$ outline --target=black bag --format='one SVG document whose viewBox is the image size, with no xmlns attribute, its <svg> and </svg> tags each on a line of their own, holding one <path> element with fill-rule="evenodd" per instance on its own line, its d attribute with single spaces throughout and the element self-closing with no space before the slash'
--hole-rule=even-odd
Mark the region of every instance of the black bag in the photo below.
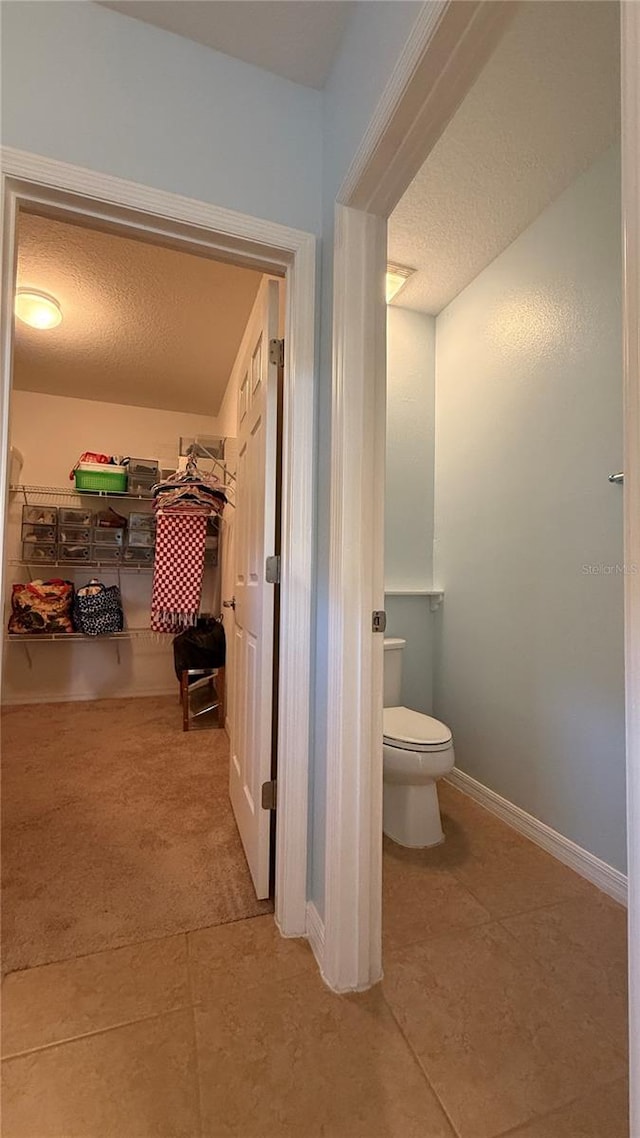
<svg viewBox="0 0 640 1138">
<path fill-rule="evenodd" d="M 73 610 L 73 620 L 76 630 L 86 635 L 95 636 L 121 632 L 124 628 L 124 616 L 119 586 L 107 586 L 96 580 L 92 580 L 84 587 L 76 591 Z"/>
<path fill-rule="evenodd" d="M 217 668 L 225 666 L 226 642 L 224 628 L 221 620 L 211 617 L 199 617 L 196 625 L 187 629 L 173 639 L 174 665 L 177 678 L 181 680 L 181 673 L 186 670 L 204 668 Z"/>
</svg>

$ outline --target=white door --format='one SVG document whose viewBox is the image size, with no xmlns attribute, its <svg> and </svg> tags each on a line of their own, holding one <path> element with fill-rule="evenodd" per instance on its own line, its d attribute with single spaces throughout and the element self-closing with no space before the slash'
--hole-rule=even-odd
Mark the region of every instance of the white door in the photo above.
<svg viewBox="0 0 640 1138">
<path fill-rule="evenodd" d="M 236 509 L 234 519 L 234 586 L 235 607 L 231 659 L 233 691 L 229 721 L 231 748 L 230 771 L 230 798 L 258 899 L 269 895 L 269 859 L 270 813 L 261 806 L 261 785 L 271 779 L 274 614 L 274 585 L 265 583 L 265 560 L 275 549 L 278 366 L 269 363 L 269 342 L 278 335 L 279 286 L 275 280 L 263 279 L 235 365 L 238 369 L 238 443 Z"/>
</svg>

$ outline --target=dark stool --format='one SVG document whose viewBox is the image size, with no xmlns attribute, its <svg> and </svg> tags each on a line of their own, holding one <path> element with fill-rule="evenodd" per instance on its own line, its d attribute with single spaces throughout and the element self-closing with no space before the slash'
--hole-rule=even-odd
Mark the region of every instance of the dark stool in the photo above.
<svg viewBox="0 0 640 1138">
<path fill-rule="evenodd" d="M 225 722 L 225 667 L 216 668 L 196 668 L 181 671 L 180 680 L 180 692 L 183 716 L 183 731 L 189 731 L 194 720 L 209 712 L 216 711 L 216 724 L 218 728 L 224 728 Z M 192 700 L 193 695 L 209 688 L 209 699 L 201 706 L 193 707 Z"/>
</svg>

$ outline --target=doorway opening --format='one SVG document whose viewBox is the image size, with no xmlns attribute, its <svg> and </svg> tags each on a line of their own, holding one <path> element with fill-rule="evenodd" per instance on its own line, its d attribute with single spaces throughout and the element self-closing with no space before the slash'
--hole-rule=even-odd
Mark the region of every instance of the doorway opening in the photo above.
<svg viewBox="0 0 640 1138">
<path fill-rule="evenodd" d="M 62 323 L 45 330 L 20 318 L 15 325 L 10 451 L 12 464 L 7 539 L 10 590 L 4 684 L 4 733 L 5 967 L 14 970 L 248 917 L 274 909 L 269 896 L 269 815 L 261 850 L 252 817 L 239 818 L 240 808 L 253 799 L 254 752 L 265 749 L 270 767 L 271 714 L 260 723 L 252 706 L 259 691 L 238 692 L 247 664 L 239 658 L 236 613 L 222 607 L 227 589 L 243 579 L 232 514 L 250 544 L 257 508 L 269 498 L 269 509 L 253 560 L 275 545 L 276 423 L 252 463 L 253 485 L 248 485 L 242 431 L 242 399 L 253 404 L 273 365 L 251 345 L 251 385 L 242 393 L 248 325 L 259 339 L 278 332 L 280 282 L 249 269 L 24 211 L 18 215 L 16 296 L 48 295 L 60 305 Z M 198 662 L 216 668 L 200 692 L 212 685 L 214 698 L 197 705 Z M 272 680 L 273 620 L 263 647 L 268 690 Z M 263 335 L 262 296 L 271 289 L 272 325 Z M 239 796 L 228 777 L 242 766 Z M 183 684 L 181 712 L 176 699 L 178 671 Z M 273 609 L 273 588 L 261 589 Z M 254 738 L 247 737 L 246 724 L 257 724 Z M 222 564 L 233 579 L 222 584 Z"/>
<path fill-rule="evenodd" d="M 579 910 L 585 930 L 596 912 L 603 912 L 612 939 L 606 951 L 620 995 L 607 1026 L 615 1038 L 609 1053 L 611 1083 L 617 1077 L 619 1057 L 626 1069 L 625 915 L 618 903 L 625 895 L 624 791 L 625 757 L 623 689 L 622 590 L 628 603 L 635 589 L 632 567 L 626 580 L 621 552 L 624 512 L 627 542 L 634 528 L 628 495 L 624 503 L 614 496 L 619 489 L 615 481 L 622 468 L 623 419 L 621 401 L 623 378 L 631 398 L 627 403 L 637 434 L 637 373 L 622 363 L 622 339 L 630 334 L 619 304 L 622 290 L 621 227 L 616 189 L 620 184 L 620 155 L 615 153 L 620 91 L 617 81 L 619 43 L 616 7 L 604 5 L 569 12 L 568 6 L 536 5 L 478 5 L 469 22 L 491 20 L 491 12 L 514 17 L 511 27 L 497 29 L 486 23 L 470 32 L 464 62 L 450 48 L 444 65 L 438 55 L 438 36 L 466 16 L 462 6 L 448 5 L 424 36 L 434 49 L 426 48 L 417 65 L 418 50 L 397 69 L 406 66 L 405 96 L 398 101 L 399 77 L 395 76 L 395 104 L 387 106 L 384 124 L 358 155 L 339 195 L 336 245 L 336 315 L 333 420 L 334 462 L 347 486 L 351 475 L 367 485 L 367 494 L 336 494 L 332 518 L 333 556 L 331 568 L 336 568 L 346 527 L 359 526 L 360 545 L 372 555 L 366 578 L 349 575 L 347 602 L 342 606 L 343 626 L 336 618 L 330 648 L 337 654 L 348 643 L 351 660 L 358 659 L 365 698 L 360 700 L 344 669 L 334 711 L 336 727 L 329 740 L 328 809 L 350 817 L 352 833 L 355 817 L 359 858 L 348 881 L 337 877 L 334 850 L 344 832 L 337 824 L 338 838 L 326 855 L 327 894 L 324 942 L 331 945 L 330 965 L 338 985 L 357 988 L 380 978 L 384 958 L 386 979 L 390 981 L 389 947 L 393 942 L 410 961 L 403 977 L 391 980 L 396 1006 L 404 1023 L 414 1022 L 414 1045 L 437 1081 L 451 1077 L 453 1119 L 461 1132 L 475 1125 L 463 1119 L 464 1105 L 453 1102 L 470 1064 L 460 1054 L 448 1065 L 434 1057 L 432 1032 L 424 1035 L 424 1024 L 438 995 L 440 974 L 449 968 L 446 924 L 457 904 L 444 901 L 447 891 L 461 903 L 454 919 L 459 927 L 482 919 L 477 903 L 493 918 L 509 892 L 508 869 L 519 862 L 523 849 L 541 869 L 539 884 L 546 878 L 549 884 L 540 904 L 559 886 L 575 919 Z M 412 484 L 405 480 L 402 493 L 398 482 L 390 496 L 391 527 L 405 508 L 411 522 L 395 549 L 397 557 L 428 551 L 427 478 L 418 490 L 415 475 L 427 447 L 417 428 L 433 421 L 433 367 L 438 398 L 436 428 L 441 428 L 435 447 L 436 498 L 447 489 L 454 492 L 436 508 L 436 527 L 435 560 L 446 579 L 431 574 L 424 558 L 420 566 L 397 562 L 398 576 L 385 583 L 382 574 L 383 534 L 368 497 L 376 504 L 382 496 L 379 456 L 385 447 L 380 428 L 385 419 L 385 314 L 382 307 L 381 286 L 386 264 L 391 260 L 410 270 L 421 267 L 413 262 L 419 235 L 407 251 L 387 244 L 387 219 L 393 236 L 393 209 L 420 179 L 420 167 L 429 153 L 435 158 L 447 139 L 447 131 L 456 129 L 455 112 L 468 92 L 472 100 L 520 18 L 553 16 L 585 15 L 581 33 L 592 30 L 592 54 L 610 47 L 616 53 L 613 66 L 599 64 L 586 78 L 598 77 L 611 87 L 605 101 L 596 100 L 599 113 L 613 108 L 614 135 L 600 139 L 599 149 L 582 159 L 567 181 L 514 233 L 443 301 L 444 318 L 434 340 L 432 327 L 413 340 L 420 361 L 412 378 L 424 380 L 420 395 L 428 400 L 431 383 L 431 412 L 421 417 L 402 385 L 409 383 L 413 362 L 407 353 L 398 366 L 397 424 L 405 417 L 396 439 L 398 462 L 402 451 L 413 445 Z M 432 769 L 433 779 L 445 776 L 453 767 L 453 751 L 458 755 L 456 722 L 460 724 L 460 758 L 465 754 L 469 775 L 463 786 L 470 798 L 473 781 L 481 782 L 480 768 L 472 763 L 483 757 L 489 789 L 483 800 L 484 812 L 449 786 L 444 788 L 445 843 L 430 850 L 436 883 L 430 902 L 423 893 L 422 917 L 418 902 L 426 855 L 408 848 L 428 843 L 408 840 L 389 851 L 392 862 L 387 893 L 382 893 L 378 838 L 383 829 L 383 762 L 396 760 L 397 786 L 411 785 L 398 751 L 406 750 L 412 763 L 420 746 L 434 764 L 448 750 L 448 768 Z M 529 267 L 535 270 L 528 293 L 523 274 L 508 291 L 509 277 L 496 281 L 485 298 L 495 303 L 496 311 L 478 305 L 467 328 L 453 327 L 478 273 L 507 272 L 500 260 L 506 250 L 536 223 L 550 226 L 546 240 L 552 251 L 548 264 L 573 240 L 573 274 L 569 280 L 566 268 L 544 292 L 541 249 L 537 246 Z M 383 759 L 383 638 L 375 631 L 384 602 L 385 584 L 392 599 L 387 610 L 389 639 L 407 641 L 406 654 L 420 627 L 433 631 L 439 649 L 430 660 L 423 652 L 409 662 L 409 685 L 396 697 L 397 707 L 415 711 L 418 688 L 422 693 L 421 716 L 437 719 L 428 730 L 442 734 L 421 735 L 409 717 L 388 731 Z M 605 752 L 615 770 L 615 790 L 608 776 L 605 796 L 599 795 L 597 774 L 588 789 L 593 793 L 576 813 L 578 789 L 569 775 L 561 793 L 550 795 L 547 811 L 539 801 L 526 809 L 524 794 L 542 795 L 548 747 L 553 733 L 563 737 L 559 749 L 564 764 L 571 749 L 578 770 L 582 758 L 590 754 L 594 772 L 602 769 L 599 759 Z M 479 361 L 490 350 L 498 355 L 504 401 L 492 421 L 482 403 L 483 373 L 478 376 Z M 455 1038 L 471 1039 L 474 1024 L 464 1018 L 471 1001 L 456 1000 L 476 962 L 479 975 L 481 952 L 470 951 L 451 990 Z M 606 212 L 604 224 L 590 224 L 582 201 L 571 219 L 547 216 L 580 177 L 584 180 L 575 193 L 589 191 L 596 216 Z M 490 831 L 502 834 L 511 859 L 503 858 L 503 876 L 492 899 L 487 878 L 492 872 L 491 858 L 483 857 L 482 846 Z M 537 666 L 534 658 L 566 628 L 558 656 L 568 652 L 560 669 L 562 682 L 551 684 L 546 660 Z M 571 659 L 570 646 L 602 621 L 610 668 L 605 676 L 600 675 L 601 643 L 593 642 Z M 540 618 L 529 623 L 530 637 L 518 636 L 512 608 L 522 582 L 528 585 L 522 597 L 522 610 L 538 606 Z M 512 780 L 523 771 L 522 758 L 534 744 L 538 749 L 540 764 L 525 771 L 526 787 L 492 790 L 492 779 Z M 472 129 L 458 152 L 463 170 L 469 154 L 490 135 L 494 117 L 483 111 L 483 131 Z M 529 114 L 533 103 L 526 93 L 524 60 L 532 58 L 525 52 L 512 72 L 520 102 L 512 101 L 508 114 L 514 114 L 518 106 Z M 454 177 L 440 196 L 431 185 L 424 199 L 451 207 L 453 224 L 462 211 L 457 200 L 458 183 Z M 331 755 L 342 747 L 363 757 L 357 777 L 343 775 Z M 513 667 L 501 665 L 502 686 L 495 699 L 486 695 L 493 668 L 507 646 L 513 655 Z M 599 320 L 584 327 L 573 321 L 570 306 L 593 299 Z M 537 359 L 535 382 L 518 384 L 517 350 Z M 485 815 L 489 809 L 554 854 L 556 862 Z M 637 155 L 636 125 L 632 112 L 626 123 L 627 160 L 635 170 Z M 488 612 L 492 615 L 487 653 L 481 664 L 473 655 L 481 640 L 478 629 Z M 561 345 L 585 356 L 578 376 L 557 358 Z M 577 383 L 573 412 L 569 411 L 564 434 L 559 427 L 568 409 L 563 402 L 561 381 Z M 501 575 L 511 539 L 517 536 L 519 526 L 527 530 L 517 543 L 520 559 L 511 562 L 507 581 Z M 533 115 L 531 128 L 521 141 L 528 143 L 537 129 L 544 144 L 549 133 L 549 117 Z M 364 438 L 359 465 L 349 463 L 349 440 L 359 425 Z M 611 564 L 611 573 L 594 571 L 594 577 L 608 578 L 609 591 L 593 591 L 594 579 L 589 583 L 589 565 Z M 551 587 L 555 572 L 561 574 L 566 597 L 561 612 L 550 618 L 559 593 Z M 580 1001 L 585 993 L 576 994 L 576 1002 L 567 1021 L 569 1034 L 579 1037 Z M 477 234 L 472 226 L 458 264 L 468 271 Z M 633 320 L 631 361 L 637 336 L 637 314 L 634 309 L 635 275 L 626 285 Z M 591 1063 L 583 1049 L 579 1093 L 588 1094 Z M 587 261 L 602 237 L 597 260 L 607 267 L 608 288 L 601 289 L 597 263 Z M 480 869 L 475 894 L 467 874 L 470 845 Z M 577 48 L 575 67 L 559 77 L 569 85 L 587 58 L 583 48 Z M 523 697 L 500 703 L 506 689 L 520 678 L 524 681 Z M 586 721 L 594 728 L 591 739 L 606 731 L 607 743 L 589 752 Z M 454 571 L 453 564 L 472 534 L 477 536 L 476 546 L 466 550 L 465 565 Z M 524 1123 L 524 1117 L 488 1122 L 497 1131 Z M 431 702 L 425 698 L 429 668 L 438 673 Z M 629 444 L 624 463 L 637 453 L 627 418 L 624 426 Z M 525 723 L 531 713 L 541 715 L 537 740 Z M 627 741 L 627 766 L 633 780 L 637 754 Z M 483 957 L 491 977 L 490 952 L 509 951 L 504 939 Z M 590 987 L 586 1006 L 598 1004 L 598 978 Z M 588 558 L 585 551 L 599 542 L 608 556 Z M 501 758 L 500 749 L 512 730 L 519 739 Z M 627 187 L 625 205 L 635 222 L 636 201 Z M 522 920 L 518 932 L 527 952 L 535 955 L 524 931 L 527 921 Z M 486 1054 L 485 1018 L 478 1039 L 478 1053 Z M 581 109 L 568 95 L 556 101 L 564 109 Z M 598 535 L 584 517 L 588 501 L 595 509 L 589 521 L 598 523 Z M 411 309 L 412 275 L 397 300 L 404 296 Z M 581 126 L 582 137 L 594 142 L 590 120 Z M 402 876 L 415 892 L 412 897 L 396 887 Z M 506 470 L 497 456 L 511 447 L 511 461 Z M 358 627 L 349 617 L 351 609 L 367 615 Z M 409 311 L 405 323 L 421 324 L 421 313 Z M 485 934 L 458 934 L 479 946 Z M 344 372 L 349 370 L 351 398 L 345 401 Z M 612 25 L 603 37 L 593 26 L 593 21 Z M 442 263 L 433 280 L 440 289 L 445 279 Z M 536 418 L 544 411 L 552 416 L 545 430 Z M 483 733 L 497 707 L 503 710 L 484 737 Z M 600 895 L 582 879 L 586 877 L 615 900 Z M 358 912 L 348 905 L 351 889 L 360 902 Z M 545 824 L 532 827 L 534 809 L 538 809 Z M 483 743 L 494 730 L 496 747 L 484 749 Z M 560 518 L 565 510 L 571 515 L 563 536 Z M 390 817 L 386 833 L 402 838 Z M 394 915 L 385 929 L 384 900 Z M 545 367 L 556 374 L 550 388 L 545 382 Z M 624 1088 L 618 1084 L 620 1113 L 624 1112 Z M 596 395 L 584 398 L 589 375 Z M 441 231 L 432 232 L 434 260 Z M 492 207 L 493 224 L 506 211 Z M 587 893 L 593 902 L 592 914 L 582 902 Z M 632 674 L 637 654 L 626 652 Z M 635 695 L 629 691 L 631 716 L 634 721 Z M 484 193 L 474 214 L 474 222 L 484 207 Z M 523 162 L 527 184 L 531 187 L 530 166 Z M 575 604 L 580 599 L 586 616 L 581 620 Z M 471 596 L 473 612 L 460 616 Z M 597 325 L 601 333 L 595 345 L 590 336 Z M 484 171 L 492 177 L 495 163 L 489 160 Z M 539 506 L 546 495 L 549 507 L 546 516 Z M 452 649 L 452 638 L 458 637 L 462 652 Z M 527 410 L 514 408 L 529 395 Z M 570 333 L 562 333 L 562 319 L 568 319 Z M 568 863 L 583 876 L 572 873 L 558 862 Z M 541 544 L 539 534 L 546 521 L 546 540 Z M 439 810 L 432 835 L 438 840 Z M 583 472 L 578 484 L 569 489 L 578 471 Z M 596 609 L 586 600 L 590 586 Z M 484 72 L 490 41 L 493 54 Z M 537 75 L 538 96 L 546 93 Z M 555 45 L 574 47 L 573 38 Z M 581 540 L 570 548 L 581 525 Z M 557 762 L 554 775 L 568 769 Z M 457 889 L 465 878 L 466 897 Z M 574 633 L 565 632 L 571 615 Z M 393 644 L 388 647 L 397 655 L 403 649 Z M 340 606 L 337 589 L 330 600 Z M 594 418 L 588 421 L 586 408 L 595 411 Z M 558 400 L 558 414 L 553 418 L 554 399 Z M 430 54 L 435 71 L 428 76 Z M 368 617 L 374 611 L 373 636 Z M 589 714 L 584 720 L 579 713 L 588 706 Z M 422 980 L 424 1001 L 417 999 Z M 572 434 L 582 430 L 581 444 Z M 524 872 L 524 855 L 516 878 Z M 438 975 L 435 989 L 428 978 Z M 555 822 L 555 848 L 550 845 Z M 549 171 L 543 160 L 541 168 L 546 177 Z M 384 928 L 381 954 L 379 929 Z M 582 898 L 573 907 L 571 895 Z M 473 414 L 465 419 L 465 409 L 472 408 Z M 562 992 L 555 991 L 554 1000 L 561 1000 Z M 351 699 L 356 700 L 356 713 L 350 707 Z M 638 545 L 628 541 L 627 552 Z M 511 795 L 509 815 L 505 800 Z M 485 484 L 479 475 L 491 475 Z M 493 587 L 500 576 L 501 588 Z M 551 538 L 558 543 L 552 552 Z"/>
<path fill-rule="evenodd" d="M 42 162 L 41 184 L 12 180 L 23 160 L 14 154 L 5 164 L 6 241 L 4 253 L 4 427 L 14 449 L 6 470 L 7 527 L 3 527 L 6 616 L 11 608 L 11 587 L 37 564 L 43 578 L 117 578 L 125 612 L 125 629 L 101 639 L 70 632 L 68 642 L 15 630 L 5 640 L 3 677 L 8 726 L 4 751 L 14 723 L 14 749 L 33 747 L 34 762 L 61 745 L 69 770 L 58 769 L 70 811 L 81 815 L 75 852 L 57 841 L 58 881 L 65 863 L 74 869 L 64 882 L 78 904 L 74 914 L 41 882 L 52 912 L 38 914 L 36 904 L 18 911 L 13 968 L 165 934 L 170 926 L 195 927 L 273 910 L 283 934 L 305 935 L 305 899 L 298 865 L 289 864 L 289 854 L 306 862 L 306 813 L 285 840 L 291 801 L 301 805 L 302 784 L 290 772 L 290 750 L 295 728 L 278 733 L 278 769 L 283 820 L 270 851 L 270 811 L 256 788 L 254 814 L 264 834 L 257 844 L 268 872 L 256 882 L 246 826 L 240 825 L 247 866 L 229 801 L 226 729 L 246 740 L 241 765 L 246 775 L 271 775 L 272 716 L 300 695 L 286 648 L 279 656 L 279 707 L 271 704 L 273 640 L 269 638 L 258 673 L 269 678 L 260 691 L 268 712 L 259 723 L 251 700 L 246 700 L 236 729 L 232 718 L 239 670 L 233 642 L 227 667 L 226 715 L 221 727 L 184 734 L 167 635 L 149 633 L 149 606 L 153 565 L 150 498 L 88 501 L 66 479 L 79 456 L 92 445 L 105 454 L 158 460 L 153 479 L 174 478 L 195 455 L 201 482 L 214 482 L 213 466 L 229 501 L 224 512 L 252 518 L 238 526 L 253 557 L 250 583 L 265 590 L 264 557 L 275 551 L 275 480 L 278 433 L 288 448 L 282 462 L 280 514 L 287 522 L 310 486 L 305 479 L 291 494 L 299 456 L 292 436 L 305 437 L 305 414 L 312 405 L 313 379 L 304 343 L 286 352 L 286 333 L 294 328 L 313 341 L 313 238 L 206 207 L 197 210 L 199 225 L 191 224 L 189 203 L 150 193 L 150 214 L 126 215 L 130 190 L 125 182 L 106 191 L 99 176 L 85 174 L 108 202 L 70 196 L 63 190 L 79 173 L 61 164 Z M 259 461 L 269 459 L 273 475 L 269 521 L 259 543 L 250 540 L 256 497 L 249 494 L 236 444 L 242 346 L 262 296 L 271 290 L 270 332 L 284 345 L 285 368 L 270 362 L 268 337 L 259 360 L 253 352 L 249 405 L 263 385 L 272 400 L 268 444 L 250 462 L 255 486 L 260 489 Z M 13 331 L 14 252 L 18 262 L 18 286 L 37 287 L 36 257 L 23 283 L 20 267 L 29 244 L 54 274 L 56 254 L 62 257 L 60 293 L 77 277 L 62 317 L 70 334 L 92 313 L 81 363 L 60 351 L 47 353 L 36 338 L 26 351 Z M 280 620 L 293 620 L 297 633 L 297 677 L 309 673 L 310 582 L 292 598 L 288 583 L 297 559 L 289 553 L 298 536 L 295 521 L 282 541 Z M 206 343 L 199 342 L 200 366 L 195 368 L 187 318 L 174 337 L 167 314 L 180 318 L 180 284 L 187 262 L 193 271 L 190 299 L 205 314 L 209 275 L 211 309 L 200 341 L 213 333 L 226 350 L 205 361 Z M 200 609 L 217 617 L 222 610 L 222 565 L 231 570 L 224 518 L 208 527 Z M 58 789 L 54 762 L 41 778 L 16 764 L 15 791 L 22 800 L 32 798 L 31 824 L 59 812 L 46 787 Z M 118 355 L 122 343 L 114 317 L 128 305 L 129 329 L 158 286 L 166 303 L 148 309 L 146 349 L 138 343 L 138 371 Z M 92 292 L 78 267 L 92 258 L 78 247 L 87 238 L 120 246 L 116 263 Z M 97 900 L 99 912 L 81 915 L 83 893 Z M 96 346 L 103 354 L 101 375 L 90 385 Z M 98 533 L 98 512 L 115 523 Z M 92 780 L 91 738 L 99 758 Z M 147 795 L 136 800 L 136 781 L 145 783 Z M 128 480 L 146 464 L 130 462 Z M 182 381 L 176 380 L 182 334 Z M 42 916 L 40 946 L 33 930 Z M 255 729 L 247 741 L 245 715 Z M 276 379 L 286 377 L 279 401 Z M 153 257 L 174 261 L 160 269 Z M 254 748 L 261 749 L 262 767 L 256 765 Z M 200 384 L 183 382 L 187 370 Z M 226 637 L 237 643 L 235 626 Z M 284 417 L 277 430 L 278 404 Z M 27 870 L 21 884 L 30 891 Z M 52 492 L 65 491 L 63 504 Z"/>
</svg>

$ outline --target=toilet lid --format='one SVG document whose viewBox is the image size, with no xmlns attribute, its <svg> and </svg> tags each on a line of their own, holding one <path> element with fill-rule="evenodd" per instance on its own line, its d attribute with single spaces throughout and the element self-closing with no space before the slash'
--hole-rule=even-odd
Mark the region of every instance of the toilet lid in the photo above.
<svg viewBox="0 0 640 1138">
<path fill-rule="evenodd" d="M 392 745 L 416 748 L 423 746 L 443 745 L 451 741 L 452 737 L 450 729 L 444 724 L 432 717 L 404 707 L 384 708 L 383 715 L 383 733 L 385 741 Z"/>
</svg>

